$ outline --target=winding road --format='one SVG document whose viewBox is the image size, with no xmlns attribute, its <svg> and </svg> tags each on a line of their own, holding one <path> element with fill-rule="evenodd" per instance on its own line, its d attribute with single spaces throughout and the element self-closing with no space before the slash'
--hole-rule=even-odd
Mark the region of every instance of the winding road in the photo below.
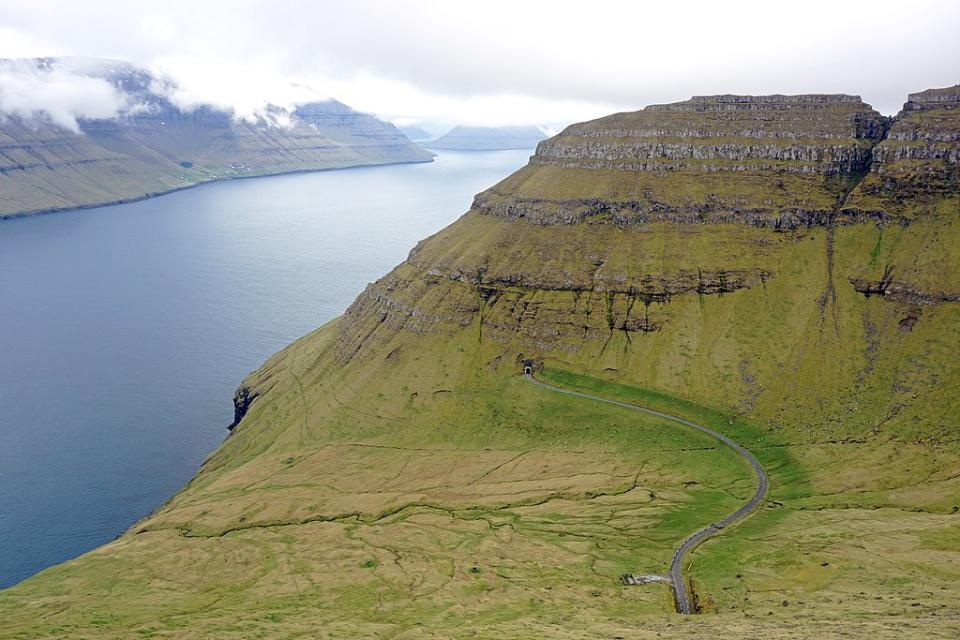
<svg viewBox="0 0 960 640">
<path fill-rule="evenodd" d="M 709 525 L 693 533 L 683 540 L 674 552 L 671 563 L 669 576 L 673 586 L 676 608 L 679 613 L 686 614 L 696 613 L 696 609 L 690 595 L 687 583 L 682 574 L 685 556 L 696 547 L 728 526 L 746 517 L 764 500 L 769 484 L 768 475 L 759 462 L 746 448 L 723 434 L 709 428 L 672 415 L 628 403 L 595 396 L 554 386 L 536 379 L 531 373 L 525 373 L 524 377 L 530 382 L 540 387 L 565 395 L 597 401 L 640 412 L 684 425 L 697 430 L 719 441 L 733 450 L 750 464 L 757 478 L 757 488 L 753 496 L 740 508 L 720 521 Z"/>
</svg>

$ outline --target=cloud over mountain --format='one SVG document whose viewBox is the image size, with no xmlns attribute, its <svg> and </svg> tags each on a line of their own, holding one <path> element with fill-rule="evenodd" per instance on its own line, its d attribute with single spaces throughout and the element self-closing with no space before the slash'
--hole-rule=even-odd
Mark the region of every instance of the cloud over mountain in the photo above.
<svg viewBox="0 0 960 640">
<path fill-rule="evenodd" d="M 905 94 L 916 86 L 945 86 L 958 81 L 960 6 L 955 0 L 859 0 L 839 3 L 834 0 L 780 3 L 773 10 L 765 0 L 734 0 L 730 2 L 640 3 L 595 0 L 587 10 L 574 0 L 532 1 L 490 0 L 483 4 L 362 0 L 340 3 L 299 0 L 171 0 L 155 5 L 107 0 L 73 3 L 44 0 L 4 0 L 0 5 L 0 57 L 86 55 L 126 59 L 150 69 L 165 69 L 178 80 L 177 104 L 201 102 L 229 106 L 237 114 L 249 114 L 267 102 L 283 105 L 297 86 L 305 86 L 391 120 L 483 125 L 550 124 L 557 126 L 649 104 L 718 93 L 857 93 L 884 114 L 896 113 Z"/>
<path fill-rule="evenodd" d="M 79 120 L 109 118 L 115 117 L 136 107 L 127 94 L 111 84 L 108 80 L 84 73 L 81 67 L 75 67 L 38 60 L 0 60 L 0 116 L 13 116 L 26 121 L 47 121 L 76 133 L 80 131 Z"/>
</svg>

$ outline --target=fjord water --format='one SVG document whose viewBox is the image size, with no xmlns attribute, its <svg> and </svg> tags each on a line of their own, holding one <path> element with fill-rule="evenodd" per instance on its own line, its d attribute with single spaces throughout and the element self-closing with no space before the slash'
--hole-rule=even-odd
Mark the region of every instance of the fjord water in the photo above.
<svg viewBox="0 0 960 640">
<path fill-rule="evenodd" d="M 130 204 L 0 222 L 0 588 L 109 541 L 174 494 L 221 441 L 232 418 L 232 392 L 244 376 L 285 345 L 343 312 L 365 285 L 402 261 L 417 241 L 445 226 L 468 209 L 473 195 L 525 164 L 531 150 L 488 152 L 442 152 L 434 163 L 364 168 L 219 183 Z"/>
</svg>

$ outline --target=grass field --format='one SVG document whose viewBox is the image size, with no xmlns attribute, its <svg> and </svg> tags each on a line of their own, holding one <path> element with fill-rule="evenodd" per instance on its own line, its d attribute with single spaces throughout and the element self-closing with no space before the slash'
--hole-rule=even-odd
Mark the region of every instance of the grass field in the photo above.
<svg viewBox="0 0 960 640">
<path fill-rule="evenodd" d="M 664 584 L 625 588 L 616 579 L 622 572 L 665 573 L 675 544 L 690 532 L 735 509 L 752 488 L 753 476 L 741 459 L 695 431 L 619 408 L 549 393 L 526 382 L 468 332 L 460 340 L 420 337 L 418 354 L 399 352 L 384 376 L 379 360 L 341 369 L 333 359 L 336 322 L 282 352 L 264 367 L 254 382 L 271 388 L 185 491 L 115 542 L 0 593 L 0 637 L 144 638 L 453 637 L 712 637 L 749 637 L 759 628 L 767 638 L 813 630 L 822 638 L 843 635 L 835 622 L 845 620 L 857 631 L 890 636 L 915 624 L 931 637 L 948 637 L 957 630 L 956 586 L 960 571 L 960 529 L 956 515 L 882 505 L 900 491 L 935 491 L 891 472 L 886 447 L 868 444 L 792 446 L 739 418 L 665 394 L 547 367 L 545 380 L 695 418 L 745 442 L 771 471 L 772 487 L 767 506 L 693 553 L 690 573 L 708 615 L 685 621 L 672 612 L 672 596 Z M 853 459 L 876 479 L 839 474 Z M 942 457 L 937 473 L 957 473 L 956 455 Z M 926 452 L 916 448 L 913 459 L 927 461 Z M 910 460 L 910 446 L 898 458 Z"/>
</svg>

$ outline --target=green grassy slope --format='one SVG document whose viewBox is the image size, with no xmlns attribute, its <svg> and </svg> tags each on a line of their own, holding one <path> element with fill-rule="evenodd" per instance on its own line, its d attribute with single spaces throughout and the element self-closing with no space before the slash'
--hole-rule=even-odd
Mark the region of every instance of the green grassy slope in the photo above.
<svg viewBox="0 0 960 640">
<path fill-rule="evenodd" d="M 0 637 L 167 638 L 429 637 L 951 638 L 960 633 L 960 440 L 956 420 L 960 407 L 960 305 L 950 296 L 960 290 L 960 198 L 942 193 L 905 213 L 777 230 L 737 213 L 709 223 L 665 220 L 614 224 L 604 211 L 570 222 L 478 208 L 417 246 L 407 261 L 368 288 L 345 314 L 272 358 L 245 382 L 240 397 L 253 400 L 233 433 L 180 494 L 115 542 L 0 593 Z M 646 415 L 538 389 L 518 375 L 531 359 L 546 380 L 698 420 L 734 437 L 757 455 L 772 477 L 769 498 L 760 510 L 693 552 L 689 572 L 704 616 L 679 617 L 665 585 L 622 586 L 619 573 L 665 573 L 675 544 L 688 534 L 737 508 L 752 491 L 753 474 L 741 459 L 701 434 Z M 583 185 L 604 169 L 576 169 Z M 519 175 L 540 181 L 536 161 Z M 622 185 L 637 178 L 633 168 L 619 170 Z"/>
<path fill-rule="evenodd" d="M 339 321 L 308 337 L 268 363 L 251 382 L 255 389 L 268 389 L 226 443 L 176 499 L 114 543 L 7 590 L 0 597 L 4 637 L 407 637 L 533 637 L 541 629 L 552 637 L 604 637 L 669 627 L 676 634 L 787 637 L 801 631 L 827 638 L 838 621 L 859 632 L 880 634 L 913 625 L 934 632 L 941 626 L 937 615 L 954 606 L 958 549 L 949 478 L 960 471 L 956 449 L 938 452 L 925 445 L 876 438 L 852 443 L 803 440 L 799 434 L 771 433 L 726 410 L 550 368 L 546 379 L 650 405 L 707 422 L 748 443 L 772 473 L 773 487 L 765 509 L 694 553 L 691 573 L 703 606 L 714 613 L 693 623 L 677 620 L 665 586 L 623 587 L 615 580 L 622 571 L 665 572 L 674 544 L 688 532 L 735 508 L 750 490 L 752 476 L 739 459 L 699 435 L 621 410 L 554 396 L 523 382 L 497 342 L 478 342 L 474 326 L 454 338 L 397 335 L 379 356 L 344 368 L 338 364 Z M 932 476 L 917 485 L 916 471 Z"/>
</svg>

